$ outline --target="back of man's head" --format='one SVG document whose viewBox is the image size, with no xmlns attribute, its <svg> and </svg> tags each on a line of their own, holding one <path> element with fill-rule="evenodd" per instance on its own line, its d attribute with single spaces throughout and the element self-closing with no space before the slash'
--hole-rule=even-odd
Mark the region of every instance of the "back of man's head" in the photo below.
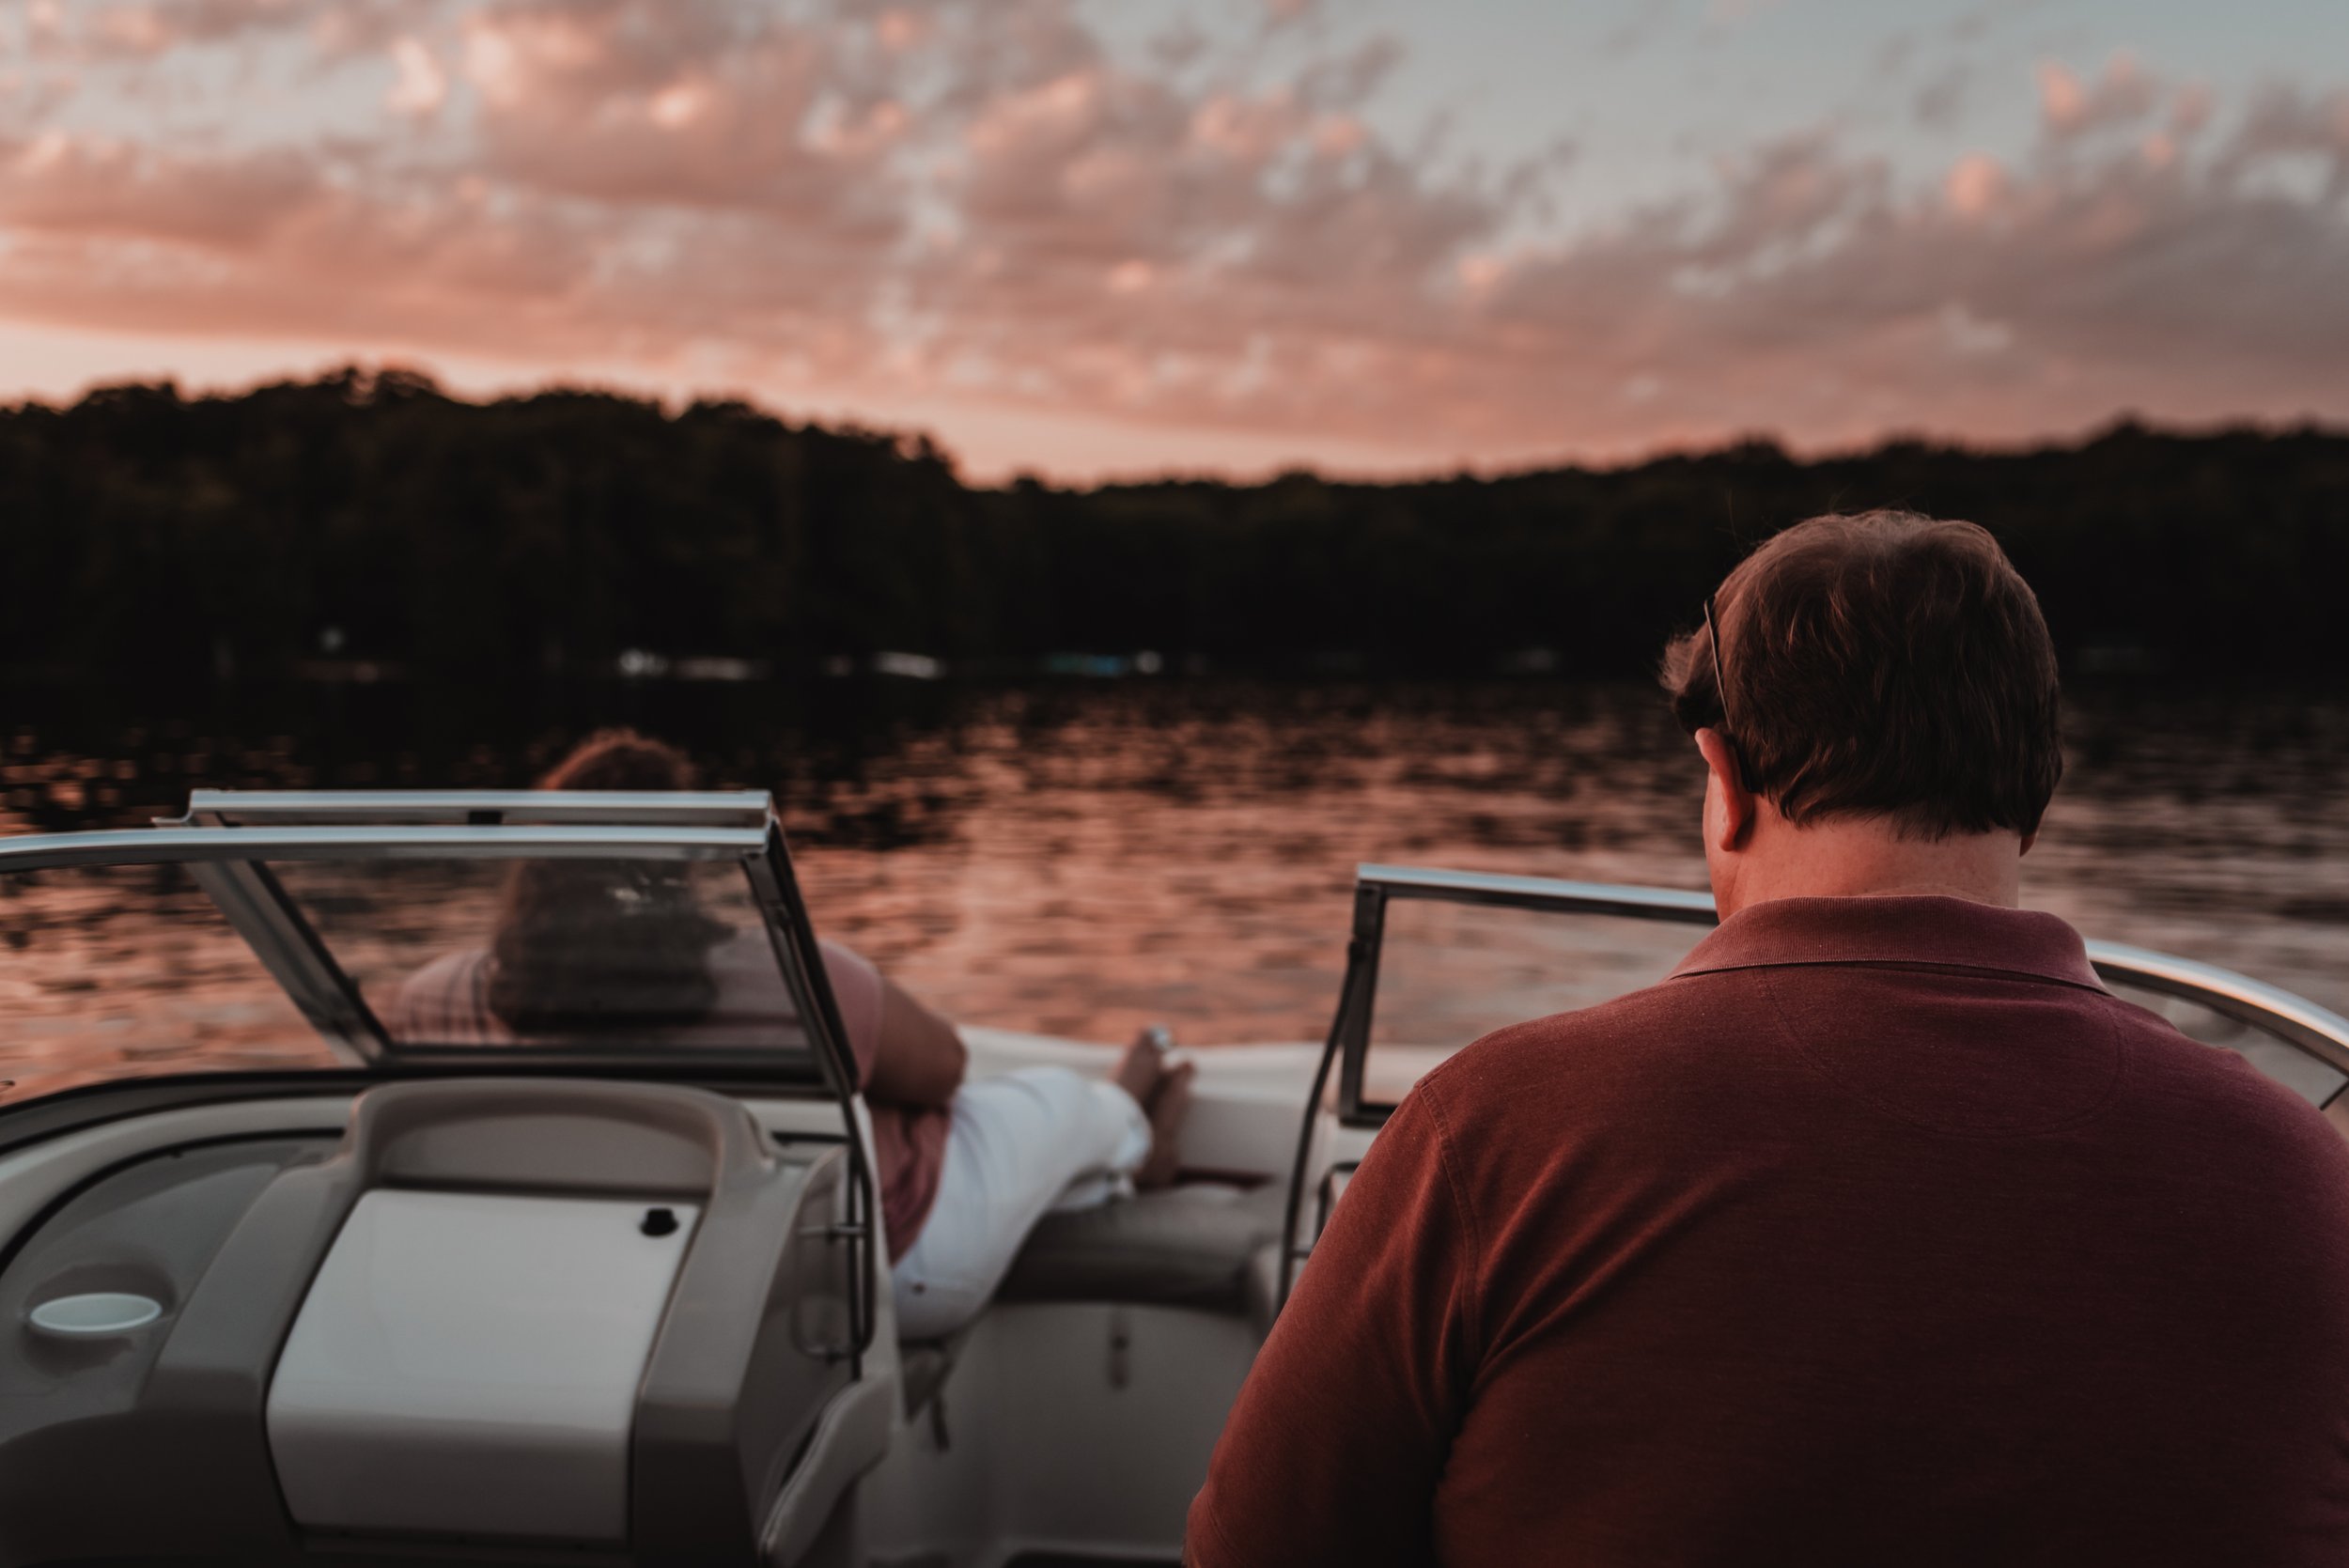
<svg viewBox="0 0 2349 1568">
<path fill-rule="evenodd" d="M 2034 596 L 1988 533 L 1975 524 L 1886 511 L 1814 518 L 1778 534 L 1735 568 L 1714 597 L 1711 622 L 1669 645 L 1660 675 L 1683 727 L 1720 732 L 1737 753 L 1746 784 L 1796 827 L 1841 816 L 1882 818 L 1903 835 L 1933 839 L 2003 830 L 2035 832 L 2061 774 L 2056 656 Z"/>
</svg>

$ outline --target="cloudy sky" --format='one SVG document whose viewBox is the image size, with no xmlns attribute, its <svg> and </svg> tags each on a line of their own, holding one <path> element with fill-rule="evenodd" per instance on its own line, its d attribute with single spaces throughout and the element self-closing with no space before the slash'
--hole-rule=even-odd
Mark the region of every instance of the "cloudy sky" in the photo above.
<svg viewBox="0 0 2349 1568">
<path fill-rule="evenodd" d="M 2074 434 L 2129 410 L 2169 423 L 2349 416 L 2349 2 L 2333 0 L 0 0 L 0 398 L 70 396 L 94 380 L 167 374 L 208 387 L 357 359 L 420 365 L 467 391 L 583 380 L 662 393 L 744 395 L 789 414 L 930 429 L 977 479 L 1318 467 L 1359 474 L 1612 458 L 1763 431 L 1812 450 L 1904 431 L 1997 442 Z"/>
</svg>

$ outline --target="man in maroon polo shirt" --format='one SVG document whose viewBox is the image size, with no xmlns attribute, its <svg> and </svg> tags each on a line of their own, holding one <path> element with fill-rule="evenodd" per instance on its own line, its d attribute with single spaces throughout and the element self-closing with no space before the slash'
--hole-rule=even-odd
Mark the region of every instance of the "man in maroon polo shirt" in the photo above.
<svg viewBox="0 0 2349 1568">
<path fill-rule="evenodd" d="M 1689 1565 L 2349 1565 L 2349 1149 L 2324 1118 L 2243 1064 L 2106 993 L 2064 923 L 2017 908 L 2018 871 L 2060 772 L 2055 659 L 2033 598 L 1986 533 L 1971 525 L 1882 514 L 1814 520 L 1776 536 L 1738 567 L 1665 660 L 1665 681 L 1708 771 L 1703 834 L 1721 924 L 1664 983 L 1601 1006 L 1498 1032 L 1433 1071 L 1402 1104 L 1353 1180 L 1242 1392 L 1189 1520 L 1195 1564 Z"/>
</svg>

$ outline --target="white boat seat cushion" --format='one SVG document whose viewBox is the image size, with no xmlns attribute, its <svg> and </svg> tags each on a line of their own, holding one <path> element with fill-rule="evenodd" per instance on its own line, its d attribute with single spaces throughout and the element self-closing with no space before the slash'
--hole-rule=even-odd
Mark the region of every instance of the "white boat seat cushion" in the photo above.
<svg viewBox="0 0 2349 1568">
<path fill-rule="evenodd" d="M 1034 1228 L 998 1293 L 1003 1300 L 1101 1301 L 1188 1307 L 1246 1314 L 1268 1323 L 1270 1312 L 1258 1255 L 1278 1252 L 1286 1184 L 1274 1182 L 1251 1189 L 1198 1183 L 1143 1194 L 1095 1207 L 1048 1214 Z"/>
</svg>

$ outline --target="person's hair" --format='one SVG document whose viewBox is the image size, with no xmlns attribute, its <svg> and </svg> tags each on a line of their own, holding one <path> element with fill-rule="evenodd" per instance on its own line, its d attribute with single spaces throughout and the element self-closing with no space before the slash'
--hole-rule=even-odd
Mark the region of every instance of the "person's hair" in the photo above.
<svg viewBox="0 0 2349 1568">
<path fill-rule="evenodd" d="M 490 1011 L 520 1034 L 568 1033 L 628 1026 L 688 1022 L 708 1013 L 717 991 L 707 963 L 708 951 L 729 928 L 702 912 L 684 866 L 647 862 L 541 860 L 521 862 L 506 884 L 492 945 L 486 997 Z M 590 736 L 537 783 L 544 790 L 660 791 L 692 789 L 696 782 L 691 762 L 677 749 L 627 729 L 608 729 Z"/>
<path fill-rule="evenodd" d="M 1813 518 L 1774 536 L 1735 567 L 1713 598 L 1712 620 L 1669 644 L 1659 675 L 1684 729 L 1713 728 L 1729 742 L 1747 784 L 1797 826 L 1834 816 L 1886 817 L 1903 834 L 1931 838 L 1999 829 L 2035 832 L 2061 773 L 2056 656 L 2034 595 L 1985 529 L 1894 510 Z"/>
</svg>

